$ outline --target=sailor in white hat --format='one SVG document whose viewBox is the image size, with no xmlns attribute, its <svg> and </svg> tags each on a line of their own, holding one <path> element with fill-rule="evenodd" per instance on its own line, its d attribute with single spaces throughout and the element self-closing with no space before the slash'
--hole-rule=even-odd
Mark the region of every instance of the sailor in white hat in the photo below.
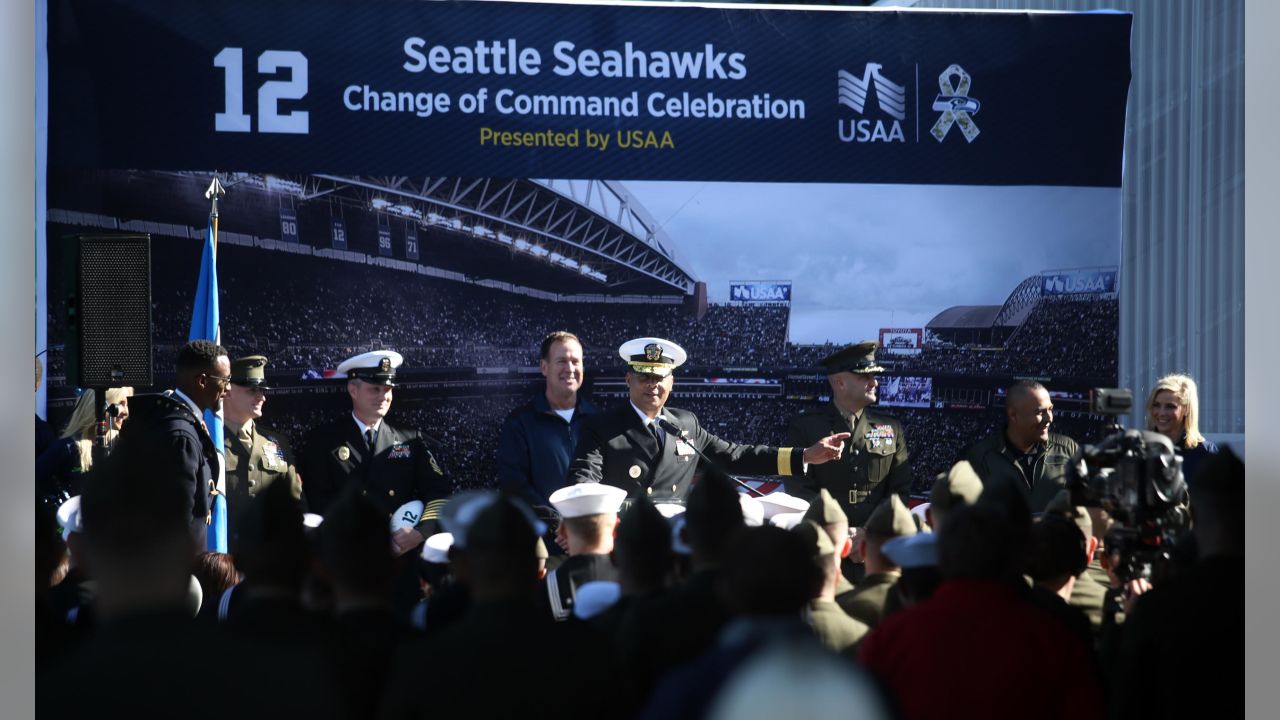
<svg viewBox="0 0 1280 720">
<path fill-rule="evenodd" d="M 400 556 L 420 546 L 426 537 L 436 533 L 438 512 L 451 492 L 451 484 L 418 431 L 394 427 L 383 419 L 391 406 L 397 371 L 404 358 L 393 350 L 378 350 L 355 355 L 338 365 L 336 376 L 347 380 L 347 389 L 352 408 L 351 415 L 311 432 L 301 457 L 301 475 L 305 479 L 303 490 L 309 510 L 323 515 L 331 502 L 348 486 L 354 485 L 389 516 L 403 516 L 401 510 L 407 503 L 418 502 L 422 507 L 413 525 L 395 528 L 391 543 Z"/>
<path fill-rule="evenodd" d="M 619 522 L 618 513 L 626 497 L 626 491 L 614 486 L 597 483 L 584 483 L 564 487 L 550 495 L 550 503 L 562 517 L 557 533 L 557 542 L 567 549 L 569 557 L 545 577 L 545 593 L 552 617 L 563 621 L 573 614 L 578 586 L 595 581 L 617 582 L 619 578 L 611 557 L 617 527 Z"/>
<path fill-rule="evenodd" d="M 619 356 L 627 364 L 626 380 L 630 403 L 592 418 L 584 427 L 568 476 L 572 482 L 600 482 L 625 489 L 629 498 L 645 494 L 655 503 L 682 502 L 689 492 L 701 452 L 723 471 L 748 475 L 802 475 L 807 464 L 820 464 L 839 457 L 849 432 L 836 433 L 805 448 L 742 445 L 726 442 L 702 429 L 695 414 L 666 406 L 674 384 L 674 371 L 686 362 L 688 355 L 678 344 L 662 338 L 646 337 L 629 340 L 619 348 Z"/>
<path fill-rule="evenodd" d="M 64 578 L 54 587 L 50 589 L 48 597 L 50 606 L 58 618 L 71 621 L 81 608 L 92 603 L 94 583 L 87 570 L 86 557 L 87 548 L 84 540 L 81 510 L 81 496 L 77 495 L 65 501 L 57 510 L 56 517 L 68 554 L 68 569 Z"/>
</svg>

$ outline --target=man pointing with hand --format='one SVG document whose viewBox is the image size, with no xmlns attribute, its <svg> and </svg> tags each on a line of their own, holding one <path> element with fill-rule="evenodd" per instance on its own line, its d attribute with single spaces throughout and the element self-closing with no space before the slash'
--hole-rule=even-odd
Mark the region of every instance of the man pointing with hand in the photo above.
<svg viewBox="0 0 1280 720">
<path fill-rule="evenodd" d="M 704 430 L 693 413 L 665 406 L 674 384 L 673 371 L 685 362 L 688 354 L 679 346 L 665 339 L 648 337 L 628 341 L 619 348 L 619 354 L 629 367 L 626 378 L 630 402 L 613 411 L 596 416 L 584 428 L 569 470 L 568 482 L 601 482 L 626 489 L 630 498 L 645 494 L 654 502 L 683 502 L 689 491 L 701 451 L 723 470 L 734 474 L 802 476 L 807 465 L 817 465 L 840 457 L 850 432 L 839 432 L 822 437 L 807 448 L 732 444 Z"/>
</svg>

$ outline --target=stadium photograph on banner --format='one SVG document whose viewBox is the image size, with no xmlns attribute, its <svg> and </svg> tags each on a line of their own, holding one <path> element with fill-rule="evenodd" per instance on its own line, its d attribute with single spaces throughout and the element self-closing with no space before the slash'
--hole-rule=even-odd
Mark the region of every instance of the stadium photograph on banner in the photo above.
<svg viewBox="0 0 1280 720">
<path fill-rule="evenodd" d="M 332 378 L 340 361 L 362 351 L 392 349 L 404 356 L 391 417 L 428 434 L 459 487 L 490 487 L 495 473 L 491 438 L 510 411 L 540 390 L 539 345 L 548 331 L 569 330 L 583 341 L 586 391 L 603 407 L 626 402 L 627 390 L 616 348 L 629 338 L 648 335 L 677 341 L 690 353 L 672 396 L 719 435 L 780 444 L 789 417 L 830 401 L 821 360 L 843 346 L 874 339 L 882 345 L 880 403 L 900 417 L 912 442 L 914 484 L 921 493 L 967 441 L 1000 427 L 1004 416 L 1002 387 L 1028 377 L 1077 396 L 1058 400 L 1056 425 L 1075 437 L 1091 438 L 1103 430 L 1100 418 L 1087 414 L 1087 388 L 1115 385 L 1118 322 L 1115 277 L 1119 240 L 1119 192 L 1112 188 L 720 183 L 308 175 L 220 173 L 218 258 L 222 344 L 235 356 L 264 354 L 272 388 L 266 417 L 298 447 L 308 431 L 346 403 L 345 381 Z M 206 229 L 192 223 L 207 211 L 210 173 L 145 171 L 51 172 L 49 197 L 50 337 L 62 337 L 66 290 L 57 272 L 78 233 L 141 232 L 151 236 L 155 367 L 159 385 L 170 381 L 176 351 L 186 339 Z M 62 347 L 50 350 L 50 412 L 60 418 L 75 405 L 74 384 L 66 384 Z"/>
</svg>

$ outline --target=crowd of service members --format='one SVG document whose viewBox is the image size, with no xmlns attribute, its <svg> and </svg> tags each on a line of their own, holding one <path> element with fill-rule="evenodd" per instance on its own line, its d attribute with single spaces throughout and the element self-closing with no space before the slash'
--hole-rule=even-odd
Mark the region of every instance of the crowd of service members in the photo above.
<svg viewBox="0 0 1280 720">
<path fill-rule="evenodd" d="M 643 499 L 615 515 L 604 511 L 566 529 L 568 547 L 607 557 L 616 574 L 616 594 L 599 599 L 586 591 L 563 621 L 547 610 L 547 559 L 538 551 L 539 523 L 519 501 L 486 494 L 456 496 L 440 516 L 454 539 L 449 553 L 390 557 L 387 514 L 354 493 L 333 504 L 319 528 L 308 528 L 287 485 L 277 484 L 255 505 L 233 557 L 204 552 L 195 565 L 179 489 L 139 467 L 106 461 L 61 535 L 48 514 L 41 515 L 37 538 L 37 709 L 46 717 L 452 717 L 908 717 L 1237 717 L 1243 713 L 1243 465 L 1228 450 L 1205 460 L 1191 484 L 1195 547 L 1157 587 L 1110 577 L 1104 614 L 1094 623 L 1065 599 L 1099 569 L 1089 512 L 1061 497 L 1034 517 L 1019 497 L 987 492 L 963 463 L 938 479 L 926 523 L 891 497 L 853 540 L 841 512 L 819 498 L 798 518 L 741 495 L 724 477 L 708 473 L 697 483 L 676 525 Z M 402 562 L 417 562 L 424 598 L 411 620 L 392 612 L 393 583 Z M 862 580 L 853 588 L 840 570 L 847 554 L 863 562 Z M 1216 667 L 1213 684 L 1188 679 L 1206 661 Z"/>
</svg>

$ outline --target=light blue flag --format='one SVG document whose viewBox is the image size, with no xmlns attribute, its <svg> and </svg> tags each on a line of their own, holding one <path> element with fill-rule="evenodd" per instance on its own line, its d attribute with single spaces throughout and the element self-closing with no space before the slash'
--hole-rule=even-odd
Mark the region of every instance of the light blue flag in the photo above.
<svg viewBox="0 0 1280 720">
<path fill-rule="evenodd" d="M 216 216 L 211 216 L 202 257 L 188 340 L 208 340 L 220 344 L 218 283 L 216 260 Z M 204 410 L 204 419 L 219 455 L 218 475 L 215 479 L 218 492 L 211 509 L 212 519 L 207 534 L 207 550 L 228 553 L 227 524 L 225 494 L 225 462 L 223 444 L 223 420 L 220 412 Z"/>
</svg>

